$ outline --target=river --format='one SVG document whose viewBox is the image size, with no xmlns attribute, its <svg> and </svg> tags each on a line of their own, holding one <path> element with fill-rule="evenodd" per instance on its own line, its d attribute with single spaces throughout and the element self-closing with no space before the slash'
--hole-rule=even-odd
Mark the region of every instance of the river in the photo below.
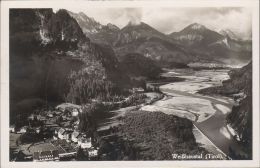
<svg viewBox="0 0 260 168">
<path fill-rule="evenodd" d="M 222 85 L 222 81 L 229 79 L 228 70 L 206 70 L 194 71 L 190 69 L 173 69 L 161 75 L 168 77 L 179 77 L 187 79 L 181 82 L 177 82 L 166 84 L 160 86 L 160 90 L 167 96 L 163 99 L 156 102 L 151 105 L 142 106 L 142 110 L 151 111 L 160 111 L 169 114 L 189 119 L 193 122 L 194 126 L 193 132 L 197 142 L 201 144 L 201 146 L 205 148 L 209 151 L 214 154 L 223 154 L 224 156 L 228 155 L 229 151 L 229 146 L 236 150 L 239 150 L 239 146 L 233 137 L 232 133 L 227 129 L 226 122 L 226 118 L 227 114 L 231 112 L 232 106 L 234 105 L 234 101 L 230 98 L 222 96 L 206 96 L 198 94 L 197 91 L 201 89 L 214 86 L 218 86 Z"/>
</svg>

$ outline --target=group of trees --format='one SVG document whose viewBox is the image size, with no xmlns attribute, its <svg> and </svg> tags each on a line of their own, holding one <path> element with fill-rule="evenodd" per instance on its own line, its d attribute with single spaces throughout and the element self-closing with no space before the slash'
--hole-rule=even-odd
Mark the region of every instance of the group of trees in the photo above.
<svg viewBox="0 0 260 168">
<path fill-rule="evenodd" d="M 197 144 L 195 140 L 194 136 L 192 132 L 193 127 L 191 122 L 189 120 L 180 118 L 174 116 L 170 116 L 166 114 L 160 112 L 156 112 L 152 113 L 141 111 L 137 111 L 135 112 L 127 113 L 123 120 L 124 124 L 118 127 L 118 134 L 123 137 L 129 140 L 133 140 L 131 145 L 134 149 L 138 151 L 134 156 L 136 160 L 164 160 L 166 159 L 171 160 L 172 158 L 171 153 L 189 154 L 195 154 L 206 153 L 206 151 L 200 148 Z"/>
<path fill-rule="evenodd" d="M 109 80 L 105 79 L 104 74 L 95 76 L 96 75 L 91 75 L 81 72 L 72 72 L 72 73 L 69 79 L 70 83 L 70 89 L 66 97 L 66 101 L 78 104 L 83 104 L 90 101 L 90 99 L 97 98 L 95 99 L 104 100 L 110 100 L 117 95 L 120 95 L 120 89 L 113 83 Z"/>
<path fill-rule="evenodd" d="M 98 153 L 100 161 L 101 160 L 136 160 L 138 156 L 139 151 L 138 151 L 139 149 L 133 146 L 133 143 L 128 140 L 122 138 L 116 135 L 115 135 L 105 140 L 101 140 L 100 144 L 100 148 Z"/>
<path fill-rule="evenodd" d="M 135 106 L 146 102 L 145 101 L 146 96 L 147 95 L 143 94 L 136 93 L 130 96 L 125 100 L 120 103 L 119 107 L 121 108 L 129 106 Z"/>
<path fill-rule="evenodd" d="M 89 160 L 89 156 L 87 151 L 84 151 L 80 146 L 77 151 L 76 158 L 77 161 L 85 161 Z"/>
<path fill-rule="evenodd" d="M 98 121 L 102 120 L 105 117 L 107 110 L 106 106 L 102 103 L 100 102 L 97 102 L 93 103 L 89 104 L 91 105 L 87 105 L 83 107 L 83 112 L 81 113 L 79 113 L 79 129 L 80 131 L 88 133 L 89 135 L 93 135 L 95 132 L 97 127 Z"/>
<path fill-rule="evenodd" d="M 250 155 L 246 154 L 245 155 L 238 153 L 237 154 L 235 150 L 233 150 L 230 146 L 229 148 L 229 155 L 232 159 L 237 160 L 247 160 L 251 158 L 252 157 L 250 153 Z"/>
</svg>

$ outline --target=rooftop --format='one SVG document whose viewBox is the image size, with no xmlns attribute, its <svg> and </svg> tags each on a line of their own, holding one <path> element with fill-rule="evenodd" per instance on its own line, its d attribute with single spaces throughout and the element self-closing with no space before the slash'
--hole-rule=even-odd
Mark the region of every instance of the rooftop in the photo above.
<svg viewBox="0 0 260 168">
<path fill-rule="evenodd" d="M 80 109 L 81 107 L 82 106 L 70 103 L 63 103 L 61 104 L 57 106 L 56 105 L 56 109 L 60 109 L 64 110 L 68 108 L 75 108 Z"/>
</svg>

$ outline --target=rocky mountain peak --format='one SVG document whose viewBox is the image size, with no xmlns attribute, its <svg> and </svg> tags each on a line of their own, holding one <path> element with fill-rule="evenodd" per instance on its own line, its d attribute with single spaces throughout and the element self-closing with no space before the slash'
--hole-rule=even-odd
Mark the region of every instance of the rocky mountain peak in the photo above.
<svg viewBox="0 0 260 168">
<path fill-rule="evenodd" d="M 95 19 L 88 16 L 85 13 L 81 12 L 77 13 L 69 12 L 70 16 L 72 16 L 78 23 L 84 33 L 88 35 L 89 34 L 97 33 L 100 32 L 103 27 L 104 26 L 95 20 Z"/>
<path fill-rule="evenodd" d="M 230 38 L 234 40 L 239 40 L 240 39 L 232 30 L 228 29 L 223 29 L 219 31 L 219 33 L 228 38 Z"/>
<path fill-rule="evenodd" d="M 181 32 L 192 33 L 201 33 L 205 31 L 210 30 L 208 28 L 203 25 L 196 23 L 192 23 L 194 24 L 191 24 L 184 28 Z"/>
<path fill-rule="evenodd" d="M 196 30 L 204 30 L 207 28 L 205 26 L 197 23 L 195 23 L 191 24 L 190 26 L 187 26 L 191 29 Z"/>
<path fill-rule="evenodd" d="M 108 29 L 116 31 L 120 30 L 116 25 L 109 23 L 106 25 Z"/>
</svg>

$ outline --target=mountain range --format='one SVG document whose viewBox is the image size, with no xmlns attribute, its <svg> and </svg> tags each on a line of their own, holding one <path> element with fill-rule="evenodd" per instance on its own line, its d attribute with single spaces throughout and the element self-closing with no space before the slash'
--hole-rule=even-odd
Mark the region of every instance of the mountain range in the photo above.
<svg viewBox="0 0 260 168">
<path fill-rule="evenodd" d="M 130 22 L 124 27 L 120 29 L 114 25 L 115 29 L 112 30 L 92 19 L 87 20 L 91 20 L 90 29 L 84 31 L 87 36 L 97 43 L 105 43 L 111 46 L 115 51 L 116 55 L 119 60 L 125 55 L 132 52 L 135 52 L 150 58 L 159 64 L 164 66 L 178 64 L 187 64 L 193 62 L 205 62 L 231 64 L 247 64 L 251 59 L 252 52 L 251 51 L 251 41 L 247 40 L 243 40 L 230 30 L 223 30 L 218 33 L 218 32 L 211 30 L 205 26 L 198 23 L 194 23 L 189 25 L 180 31 L 171 33 L 167 35 L 160 32 L 144 22 L 140 22 L 139 24 L 133 24 Z M 78 22 L 82 29 L 86 29 L 87 26 L 83 26 L 81 17 L 82 13 L 75 14 L 71 14 Z M 85 22 L 87 25 L 89 22 Z"/>
<path fill-rule="evenodd" d="M 47 101 L 57 102 L 62 101 L 66 101 L 79 104 L 87 101 L 92 98 L 107 99 L 114 95 L 125 94 L 125 90 L 131 87 L 131 76 L 148 78 L 161 72 L 162 67 L 175 68 L 186 67 L 190 62 L 231 63 L 241 62 L 245 63 L 251 60 L 251 41 L 238 41 L 222 35 L 205 27 L 197 23 L 188 26 L 179 32 L 168 35 L 162 33 L 145 23 L 135 24 L 130 23 L 121 29 L 111 23 L 103 25 L 81 12 L 77 14 L 63 9 L 60 10 L 55 13 L 50 9 L 11 9 L 10 14 L 10 84 L 11 111 L 30 111 L 31 105 L 23 109 L 24 105 L 36 99 L 38 104 Z M 135 70 L 125 70 L 130 68 L 135 66 Z M 127 64 L 131 63 L 131 67 Z"/>
</svg>

